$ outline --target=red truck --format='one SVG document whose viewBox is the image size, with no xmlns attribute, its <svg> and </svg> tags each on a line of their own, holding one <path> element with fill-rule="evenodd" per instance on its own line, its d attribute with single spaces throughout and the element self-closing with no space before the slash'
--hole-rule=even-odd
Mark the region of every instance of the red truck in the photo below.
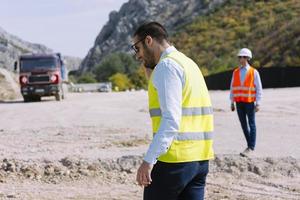
<svg viewBox="0 0 300 200">
<path fill-rule="evenodd" d="M 15 71 L 19 66 L 19 80 L 21 89 L 21 93 L 25 102 L 36 101 L 40 101 L 42 96 L 55 96 L 55 99 L 58 101 L 65 98 L 65 92 L 63 88 L 63 84 L 67 77 L 66 70 L 61 56 L 58 52 L 57 54 L 35 54 L 21 55 L 18 61 L 15 62 Z"/>
</svg>

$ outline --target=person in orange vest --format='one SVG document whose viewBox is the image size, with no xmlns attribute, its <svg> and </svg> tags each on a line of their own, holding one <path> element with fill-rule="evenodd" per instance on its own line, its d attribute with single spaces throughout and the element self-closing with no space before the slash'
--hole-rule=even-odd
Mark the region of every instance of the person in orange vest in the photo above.
<svg viewBox="0 0 300 200">
<path fill-rule="evenodd" d="M 252 52 L 248 48 L 244 48 L 239 51 L 238 56 L 240 66 L 233 71 L 230 89 L 231 110 L 235 112 L 235 104 L 240 123 L 246 139 L 247 143 L 247 148 L 239 155 L 247 157 L 251 155 L 255 149 L 256 141 L 256 131 L 255 114 L 260 108 L 260 103 L 262 96 L 262 85 L 260 77 L 258 71 L 249 65 L 249 62 L 252 57 Z"/>
</svg>

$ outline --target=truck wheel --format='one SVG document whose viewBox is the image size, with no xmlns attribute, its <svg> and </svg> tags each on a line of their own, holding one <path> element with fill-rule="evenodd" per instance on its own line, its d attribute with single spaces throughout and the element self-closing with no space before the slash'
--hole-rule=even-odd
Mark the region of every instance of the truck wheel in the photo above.
<svg viewBox="0 0 300 200">
<path fill-rule="evenodd" d="M 36 95 L 32 96 L 28 96 L 29 101 L 28 99 L 28 101 L 35 102 L 41 101 L 41 97 Z"/>
<path fill-rule="evenodd" d="M 55 97 L 56 101 L 60 101 L 61 100 L 61 96 L 60 93 L 57 93 L 56 95 L 55 93 Z"/>
<path fill-rule="evenodd" d="M 31 100 L 30 96 L 23 96 L 24 102 L 30 102 Z"/>
<path fill-rule="evenodd" d="M 39 96 L 37 96 L 33 99 L 35 99 L 35 101 L 41 101 L 41 97 Z"/>
<path fill-rule="evenodd" d="M 63 87 L 61 89 L 61 99 L 65 99 L 65 93 Z"/>
<path fill-rule="evenodd" d="M 56 101 L 59 101 L 65 99 L 64 88 L 63 90 L 63 85 L 60 85 L 60 89 L 58 93 L 55 95 Z"/>
</svg>

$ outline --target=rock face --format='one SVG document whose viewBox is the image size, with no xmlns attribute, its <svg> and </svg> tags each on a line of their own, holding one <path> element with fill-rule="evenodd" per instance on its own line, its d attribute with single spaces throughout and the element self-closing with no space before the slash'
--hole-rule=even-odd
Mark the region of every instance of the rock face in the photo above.
<svg viewBox="0 0 300 200">
<path fill-rule="evenodd" d="M 222 4 L 225 0 L 181 0 L 158 0 L 154 1 L 150 0 L 129 0 L 129 2 L 124 4 L 121 8 L 119 12 L 114 11 L 110 13 L 108 22 L 102 29 L 100 33 L 97 37 L 94 44 L 81 64 L 80 69 L 81 72 L 89 71 L 96 65 L 100 63 L 102 58 L 113 52 L 119 51 L 128 52 L 130 49 L 131 37 L 136 28 L 144 22 L 147 21 L 157 21 L 163 24 L 171 34 L 181 26 L 193 20 L 196 16 L 203 15 L 207 13 L 216 7 Z"/>
<path fill-rule="evenodd" d="M 51 53 L 54 51 L 41 44 L 35 44 L 28 42 L 25 41 L 15 36 L 8 33 L 3 29 L 0 26 L 0 68 L 4 68 L 11 71 L 13 70 L 14 62 L 17 60 L 19 55 L 26 53 Z M 81 60 L 82 59 L 69 56 L 65 56 L 64 58 L 66 61 L 66 65 L 69 71 L 78 69 L 81 61 Z"/>
<path fill-rule="evenodd" d="M 5 68 L 9 70 L 13 70 L 13 64 L 16 60 L 20 54 L 29 53 L 50 53 L 53 51 L 52 50 L 43 45 L 30 43 L 22 40 L 19 38 L 8 33 L 0 27 L 0 67 Z"/>
<path fill-rule="evenodd" d="M 63 56 L 63 58 L 65 62 L 65 64 L 69 72 L 71 71 L 78 70 L 81 62 L 82 62 L 82 59 L 77 57 L 65 56 Z"/>
</svg>

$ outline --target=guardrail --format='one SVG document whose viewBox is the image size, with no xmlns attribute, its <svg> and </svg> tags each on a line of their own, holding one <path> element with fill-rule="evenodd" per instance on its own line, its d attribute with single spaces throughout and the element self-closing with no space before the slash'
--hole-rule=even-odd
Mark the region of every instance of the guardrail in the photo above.
<svg viewBox="0 0 300 200">
<path fill-rule="evenodd" d="M 69 89 L 68 87 L 69 92 L 111 92 L 112 90 L 112 83 L 110 82 L 105 82 L 101 83 L 85 83 L 75 84 L 73 83 L 69 84 Z"/>
</svg>

